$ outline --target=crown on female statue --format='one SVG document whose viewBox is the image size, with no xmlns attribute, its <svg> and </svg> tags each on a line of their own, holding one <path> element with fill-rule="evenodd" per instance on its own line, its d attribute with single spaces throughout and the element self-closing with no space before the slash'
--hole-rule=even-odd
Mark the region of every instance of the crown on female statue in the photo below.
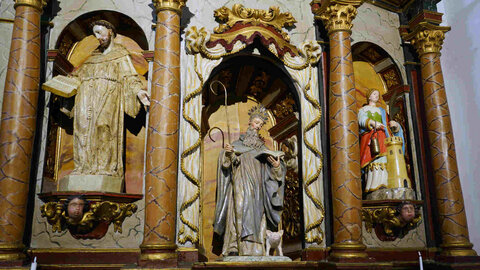
<svg viewBox="0 0 480 270">
<path fill-rule="evenodd" d="M 253 107 L 248 111 L 249 117 L 250 115 L 249 119 L 251 120 L 255 118 L 258 118 L 264 121 L 265 123 L 268 119 L 268 115 L 267 110 L 263 105 L 259 104 L 259 105 Z"/>
</svg>

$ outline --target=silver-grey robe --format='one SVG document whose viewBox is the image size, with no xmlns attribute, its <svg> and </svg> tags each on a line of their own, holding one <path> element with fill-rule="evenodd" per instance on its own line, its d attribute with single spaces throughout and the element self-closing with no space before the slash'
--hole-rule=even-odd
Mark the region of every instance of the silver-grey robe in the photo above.
<svg viewBox="0 0 480 270">
<path fill-rule="evenodd" d="M 217 170 L 217 182 L 214 230 L 223 240 L 222 255 L 227 255 L 232 252 L 238 252 L 237 243 L 237 229 L 236 224 L 241 228 L 240 255 L 265 255 L 264 243 L 266 227 L 275 231 L 281 218 L 284 194 L 284 185 L 286 170 L 283 161 L 278 168 L 274 168 L 267 160 L 260 160 L 256 158 L 263 148 L 259 150 L 242 145 L 243 135 L 239 140 L 232 143 L 237 153 L 232 159 L 226 157 L 225 151 L 220 152 Z M 233 170 L 233 181 L 235 185 L 235 193 L 232 195 L 232 168 Z M 237 210 L 235 215 L 234 209 Z"/>
</svg>

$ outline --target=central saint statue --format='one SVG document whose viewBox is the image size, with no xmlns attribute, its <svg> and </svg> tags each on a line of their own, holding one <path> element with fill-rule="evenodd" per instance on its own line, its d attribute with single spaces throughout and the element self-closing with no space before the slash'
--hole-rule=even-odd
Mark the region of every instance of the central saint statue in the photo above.
<svg viewBox="0 0 480 270">
<path fill-rule="evenodd" d="M 267 227 L 271 230 L 277 230 L 280 221 L 283 204 L 286 168 L 284 162 L 280 160 L 281 152 L 268 150 L 258 132 L 268 119 L 266 109 L 260 105 L 249 110 L 249 126 L 246 134 L 241 135 L 239 140 L 235 141 L 232 145 L 226 144 L 219 156 L 217 174 L 216 206 L 215 211 L 214 232 L 223 238 L 222 256 L 240 255 L 245 256 L 265 256 L 265 240 Z"/>
</svg>

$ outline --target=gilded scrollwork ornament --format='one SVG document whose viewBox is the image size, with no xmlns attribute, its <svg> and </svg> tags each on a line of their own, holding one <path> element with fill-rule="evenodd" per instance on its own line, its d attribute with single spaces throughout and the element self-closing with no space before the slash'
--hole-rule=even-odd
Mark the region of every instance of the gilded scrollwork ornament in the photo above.
<svg viewBox="0 0 480 270">
<path fill-rule="evenodd" d="M 113 222 L 114 228 L 114 232 L 122 233 L 122 224 L 126 218 L 133 215 L 137 210 L 137 206 L 133 203 L 120 203 L 107 201 L 99 202 L 93 202 L 89 203 L 83 196 L 77 196 L 63 201 L 58 201 L 48 202 L 40 207 L 42 217 L 46 217 L 48 223 L 52 225 L 52 232 L 61 232 L 68 229 L 75 238 L 89 239 L 94 238 L 101 238 L 105 234 L 109 224 Z"/>
<path fill-rule="evenodd" d="M 280 148 L 285 154 L 284 159 L 287 171 L 286 174 L 286 180 L 284 204 L 284 209 L 282 215 L 282 222 L 285 233 L 284 235 L 285 239 L 292 239 L 299 236 L 301 233 L 301 203 L 299 199 L 301 190 L 301 186 L 298 174 L 298 140 L 296 134 L 290 138 L 287 139 L 280 144 Z"/>
<path fill-rule="evenodd" d="M 40 211 L 41 209 L 41 216 L 47 218 L 48 223 L 52 225 L 52 231 L 55 232 L 61 232 L 62 230 L 62 212 L 64 212 L 63 208 L 63 204 L 55 202 L 49 202 L 41 206 Z"/>
<path fill-rule="evenodd" d="M 226 31 L 232 28 L 235 24 L 239 23 L 243 24 L 262 25 L 270 26 L 276 29 L 283 37 L 287 41 L 291 40 L 288 35 L 281 28 L 293 26 L 296 21 L 290 12 L 281 13 L 279 7 L 271 6 L 268 11 L 266 10 L 247 8 L 240 4 L 234 4 L 231 10 L 224 6 L 214 11 L 214 16 L 221 24 L 213 30 L 218 34 Z"/>
<path fill-rule="evenodd" d="M 396 206 L 386 206 L 380 207 L 364 208 L 362 212 L 366 230 L 370 233 L 374 230 L 379 238 L 384 241 L 392 241 L 398 237 L 402 238 L 411 230 L 417 227 L 421 220 L 421 215 L 415 205 L 409 202 L 403 202 Z"/>
<path fill-rule="evenodd" d="M 312 65 L 315 65 L 319 60 L 322 52 L 321 47 L 319 43 L 314 41 L 306 41 L 300 45 L 300 55 L 304 56 L 305 59 L 308 59 L 308 63 Z"/>
</svg>

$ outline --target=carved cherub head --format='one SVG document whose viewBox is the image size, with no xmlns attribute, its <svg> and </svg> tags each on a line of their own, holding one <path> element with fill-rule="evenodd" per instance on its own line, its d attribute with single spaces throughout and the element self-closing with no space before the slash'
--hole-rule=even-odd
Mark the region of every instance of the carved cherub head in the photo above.
<svg viewBox="0 0 480 270">
<path fill-rule="evenodd" d="M 407 223 L 412 222 L 415 217 L 416 216 L 418 211 L 413 203 L 412 203 L 408 201 L 403 201 L 397 208 L 397 213 L 398 217 L 402 222 Z"/>
<path fill-rule="evenodd" d="M 70 218 L 75 222 L 79 222 L 83 217 L 84 213 L 86 213 L 89 209 L 89 204 L 85 197 L 82 195 L 73 195 L 69 197 L 68 197 L 64 204 L 64 210 L 66 211 L 66 215 Z"/>
</svg>

